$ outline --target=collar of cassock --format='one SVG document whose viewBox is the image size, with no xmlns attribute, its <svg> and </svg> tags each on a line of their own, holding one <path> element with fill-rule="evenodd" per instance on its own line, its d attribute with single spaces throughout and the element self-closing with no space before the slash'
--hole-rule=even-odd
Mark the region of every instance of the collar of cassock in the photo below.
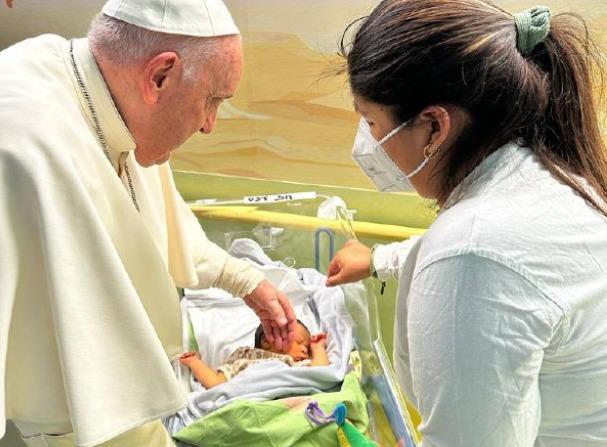
<svg viewBox="0 0 607 447">
<path fill-rule="evenodd" d="M 111 161 L 117 172 L 121 170 L 128 152 L 135 149 L 135 141 L 123 120 L 114 102 L 95 59 L 89 47 L 88 39 L 75 39 L 74 43 L 74 55 L 79 71 L 92 102 L 93 107 L 97 115 L 102 132 L 106 140 Z M 93 120 L 86 101 L 78 88 L 78 96 L 84 111 L 89 120 L 91 127 L 95 128 Z"/>
</svg>

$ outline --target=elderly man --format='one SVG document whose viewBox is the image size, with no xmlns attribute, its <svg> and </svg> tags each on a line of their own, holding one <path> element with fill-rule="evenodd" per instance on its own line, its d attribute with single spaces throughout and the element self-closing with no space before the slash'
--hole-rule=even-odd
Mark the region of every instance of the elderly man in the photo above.
<svg viewBox="0 0 607 447">
<path fill-rule="evenodd" d="M 234 259 L 209 241 L 175 187 L 168 162 L 171 152 L 195 132 L 211 133 L 219 105 L 235 93 L 243 67 L 241 41 L 235 24 L 221 0 L 110 0 L 91 26 L 88 39 L 68 40 L 49 34 L 21 42 L 0 53 L 0 210 L 0 428 L 2 438 L 6 419 L 13 419 L 29 446 L 164 446 L 173 444 L 158 421 L 161 416 L 183 408 L 186 401 L 169 362 L 181 353 L 181 320 L 175 286 L 194 288 L 219 287 L 243 298 L 259 315 L 269 338 L 285 346 L 295 329 L 295 317 L 287 299 L 248 263 Z"/>
</svg>

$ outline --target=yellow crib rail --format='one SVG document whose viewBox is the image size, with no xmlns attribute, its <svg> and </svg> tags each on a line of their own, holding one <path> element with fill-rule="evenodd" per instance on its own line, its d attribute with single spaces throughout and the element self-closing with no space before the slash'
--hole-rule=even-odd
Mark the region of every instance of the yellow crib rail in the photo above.
<svg viewBox="0 0 607 447">
<path fill-rule="evenodd" d="M 322 226 L 336 231 L 342 230 L 339 221 L 279 212 L 263 211 L 257 207 L 245 206 L 209 206 L 190 204 L 192 210 L 199 218 L 215 220 L 226 220 L 256 223 L 260 223 L 310 231 L 314 231 Z M 352 227 L 358 238 L 371 238 L 392 241 L 401 241 L 416 235 L 422 235 L 427 229 L 354 221 Z"/>
</svg>

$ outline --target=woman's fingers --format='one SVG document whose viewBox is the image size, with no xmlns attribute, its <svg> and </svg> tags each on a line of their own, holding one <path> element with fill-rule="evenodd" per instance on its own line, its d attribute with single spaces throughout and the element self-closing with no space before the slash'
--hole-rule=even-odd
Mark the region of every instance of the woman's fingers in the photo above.
<svg viewBox="0 0 607 447">
<path fill-rule="evenodd" d="M 328 278 L 327 277 L 326 285 L 330 287 L 340 284 L 339 280 L 341 280 L 340 275 L 342 271 L 342 266 L 340 258 L 341 258 L 341 252 L 338 252 L 331 262 L 329 266 L 327 274 Z"/>
<path fill-rule="evenodd" d="M 333 287 L 344 283 L 347 282 L 345 278 L 344 270 L 340 270 L 338 273 L 328 277 L 326 283 L 327 287 Z"/>
<path fill-rule="evenodd" d="M 371 257 L 371 249 L 356 240 L 349 240 L 333 259 L 328 270 L 328 278 L 326 284 L 329 287 L 351 282 L 355 282 L 366 278 L 370 276 Z"/>
</svg>

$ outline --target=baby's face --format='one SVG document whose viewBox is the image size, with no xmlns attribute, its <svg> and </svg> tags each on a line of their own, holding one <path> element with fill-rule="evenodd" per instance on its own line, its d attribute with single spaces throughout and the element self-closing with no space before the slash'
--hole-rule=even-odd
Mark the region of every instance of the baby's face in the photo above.
<svg viewBox="0 0 607 447">
<path fill-rule="evenodd" d="M 301 324 L 297 323 L 295 340 L 290 344 L 288 351 L 280 350 L 273 346 L 264 338 L 262 344 L 262 348 L 268 351 L 280 354 L 286 354 L 292 357 L 296 361 L 306 360 L 310 358 L 310 343 L 311 339 L 310 334 L 306 328 Z"/>
<path fill-rule="evenodd" d="M 289 347 L 288 351 L 286 353 L 292 357 L 295 361 L 299 361 L 309 359 L 310 335 L 308 331 L 305 327 L 298 323 L 296 331 L 296 336 L 294 340 Z"/>
<path fill-rule="evenodd" d="M 308 331 L 305 327 L 298 323 L 296 330 L 296 335 L 294 341 L 290 345 L 288 351 L 279 350 L 272 346 L 264 339 L 263 348 L 271 352 L 282 354 L 286 354 L 292 357 L 296 361 L 306 360 L 310 358 L 309 352 L 310 344 L 310 335 Z"/>
</svg>

